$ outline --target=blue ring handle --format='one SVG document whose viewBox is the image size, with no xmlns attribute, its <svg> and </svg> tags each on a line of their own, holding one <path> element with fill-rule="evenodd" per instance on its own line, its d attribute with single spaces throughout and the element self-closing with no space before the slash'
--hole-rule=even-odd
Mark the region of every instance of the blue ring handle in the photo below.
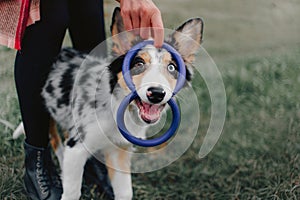
<svg viewBox="0 0 300 200">
<path fill-rule="evenodd" d="M 125 81 L 129 89 L 133 92 L 136 90 L 135 87 L 134 82 L 133 84 L 130 72 L 130 65 L 132 60 L 140 49 L 141 49 L 147 45 L 152 44 L 153 46 L 154 42 L 155 41 L 150 40 L 146 40 L 146 41 L 141 42 L 131 48 L 127 53 L 124 59 L 124 61 L 122 67 L 122 73 Z M 173 47 L 166 43 L 164 43 L 161 47 L 165 49 L 171 54 L 177 65 L 179 74 L 175 88 L 173 92 L 173 96 L 177 93 L 178 93 L 180 89 L 184 86 L 186 79 L 186 70 L 184 62 L 181 56 L 180 55 Z"/>
<path fill-rule="evenodd" d="M 171 138 L 173 136 L 177 129 L 179 125 L 180 121 L 180 111 L 178 106 L 175 101 L 172 97 L 168 102 L 169 106 L 171 107 L 172 113 L 173 116 L 171 125 L 169 129 L 161 136 L 157 138 L 146 140 L 140 139 L 130 134 L 125 125 L 124 118 L 125 111 L 130 102 L 137 98 L 138 96 L 136 92 L 131 93 L 125 97 L 121 103 L 117 112 L 117 123 L 119 130 L 124 137 L 130 142 L 136 145 L 142 146 L 145 147 L 151 147 L 159 145 L 165 142 Z"/>
<path fill-rule="evenodd" d="M 122 73 L 125 81 L 128 87 L 132 92 L 124 98 L 119 107 L 117 113 L 117 122 L 118 128 L 121 134 L 130 142 L 136 145 L 146 147 L 150 147 L 159 145 L 165 142 L 172 137 L 175 133 L 179 125 L 180 121 L 180 111 L 176 102 L 172 97 L 168 102 L 167 102 L 171 108 L 173 117 L 171 125 L 169 129 L 161 136 L 157 138 L 146 140 L 141 139 L 137 138 L 130 134 L 125 125 L 124 118 L 125 111 L 127 107 L 130 103 L 132 101 L 138 97 L 134 83 L 133 83 L 130 71 L 130 65 L 132 60 L 140 49 L 150 44 L 153 45 L 155 41 L 149 40 L 141 42 L 131 48 L 127 53 L 124 59 L 122 67 Z M 177 65 L 179 74 L 175 88 L 173 92 L 173 96 L 178 93 L 180 89 L 184 86 L 186 79 L 186 70 L 184 62 L 180 55 L 173 47 L 166 43 L 161 46 L 165 49 L 171 54 Z"/>
</svg>

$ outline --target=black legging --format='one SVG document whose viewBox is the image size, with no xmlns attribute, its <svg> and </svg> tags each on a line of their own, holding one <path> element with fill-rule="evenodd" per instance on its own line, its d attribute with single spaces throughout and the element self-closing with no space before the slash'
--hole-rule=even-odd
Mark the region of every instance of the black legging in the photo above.
<svg viewBox="0 0 300 200">
<path fill-rule="evenodd" d="M 41 0 L 40 10 L 41 14 L 41 20 L 26 28 L 22 42 L 21 51 L 17 52 L 15 63 L 15 77 L 16 85 L 20 106 L 22 118 L 26 134 L 26 142 L 34 146 L 41 147 L 47 147 L 49 140 L 48 130 L 49 128 L 49 115 L 46 110 L 41 94 L 42 87 L 45 83 L 50 68 L 55 58 L 60 51 L 63 40 L 67 29 L 69 30 L 73 47 L 81 51 L 87 52 L 91 51 L 94 47 L 105 39 L 103 7 L 103 0 Z"/>
</svg>

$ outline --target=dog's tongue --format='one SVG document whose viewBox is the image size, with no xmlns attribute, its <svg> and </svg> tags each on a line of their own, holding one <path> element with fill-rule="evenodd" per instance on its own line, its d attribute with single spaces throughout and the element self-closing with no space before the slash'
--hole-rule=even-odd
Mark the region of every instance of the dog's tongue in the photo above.
<svg viewBox="0 0 300 200">
<path fill-rule="evenodd" d="M 152 104 L 142 103 L 142 108 L 140 110 L 142 119 L 146 122 L 149 123 L 153 123 L 157 121 L 159 119 L 161 110 L 161 105 Z"/>
</svg>

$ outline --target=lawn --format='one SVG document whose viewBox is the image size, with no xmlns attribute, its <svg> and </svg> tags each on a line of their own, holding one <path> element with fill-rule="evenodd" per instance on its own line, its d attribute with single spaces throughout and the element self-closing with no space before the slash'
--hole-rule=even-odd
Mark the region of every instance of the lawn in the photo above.
<svg viewBox="0 0 300 200">
<path fill-rule="evenodd" d="M 223 78 L 227 99 L 227 112 L 225 124 L 221 137 L 213 150 L 204 159 L 198 159 L 198 153 L 209 124 L 211 104 L 207 88 L 201 76 L 193 82 L 194 87 L 199 91 L 198 96 L 201 119 L 198 133 L 193 143 L 181 158 L 164 168 L 153 172 L 133 175 L 134 199 L 284 199 L 296 200 L 300 198 L 300 58 L 300 4 L 298 0 L 253 0 L 249 1 L 241 0 L 167 0 L 161 1 L 155 0 L 161 10 L 166 28 L 174 28 L 186 19 L 196 16 L 201 16 L 205 20 L 204 41 L 203 46 L 215 62 Z M 13 66 L 15 51 L 0 46 L 0 199 L 26 199 L 22 183 L 23 163 L 24 156 L 22 144 L 23 137 L 13 141 L 11 128 L 3 122 L 8 122 L 15 126 L 21 121 L 13 77 Z M 105 0 L 107 29 L 110 22 L 111 11 L 116 4 L 109 0 Z M 86 186 L 82 199 L 99 199 L 93 188 L 89 190 Z M 70 44 L 67 38 L 65 44 Z"/>
</svg>

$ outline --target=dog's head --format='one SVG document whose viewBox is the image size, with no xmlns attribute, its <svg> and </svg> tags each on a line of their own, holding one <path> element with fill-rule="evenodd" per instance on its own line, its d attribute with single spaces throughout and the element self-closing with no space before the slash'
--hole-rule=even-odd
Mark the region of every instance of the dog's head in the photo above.
<svg viewBox="0 0 300 200">
<path fill-rule="evenodd" d="M 140 117 L 147 123 L 155 123 L 160 117 L 160 112 L 164 109 L 165 105 L 172 96 L 178 77 L 178 72 L 176 63 L 169 52 L 165 49 L 161 48 L 161 49 L 156 48 L 152 45 L 148 45 L 138 51 L 130 66 L 132 79 L 139 97 L 135 102 L 135 103 L 139 110 Z M 192 70 L 191 65 L 193 63 L 196 51 L 199 49 L 202 39 L 203 27 L 203 21 L 199 18 L 194 18 L 185 22 L 174 31 L 165 42 L 167 42 L 177 50 L 184 60 L 186 67 L 186 78 L 187 82 L 191 81 Z M 120 9 L 116 8 L 113 15 L 111 30 L 113 43 L 112 48 L 112 53 L 116 56 L 118 56 L 111 68 L 115 75 L 115 82 L 119 84 L 125 91 L 129 92 L 121 72 L 122 62 L 128 50 L 135 44 L 141 41 L 141 38 L 132 32 L 125 32 L 123 21 L 120 13 Z"/>
</svg>

